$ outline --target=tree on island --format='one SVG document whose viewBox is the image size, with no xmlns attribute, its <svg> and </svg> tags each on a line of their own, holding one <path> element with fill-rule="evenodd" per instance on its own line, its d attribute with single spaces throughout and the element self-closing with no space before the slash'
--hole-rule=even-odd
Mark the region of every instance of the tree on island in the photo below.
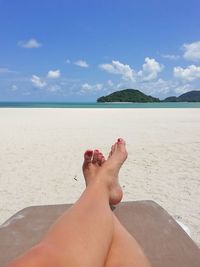
<svg viewBox="0 0 200 267">
<path fill-rule="evenodd" d="M 147 95 L 138 90 L 134 89 L 125 89 L 123 90 L 114 92 L 106 96 L 99 97 L 96 102 L 127 102 L 144 103 L 151 102 L 149 103 L 158 102 L 200 102 L 200 91 L 191 91 L 183 94 L 178 97 L 174 96 L 172 96 L 168 97 L 163 100 L 161 100 L 158 98 L 153 97 L 149 95 Z"/>
<path fill-rule="evenodd" d="M 143 103 L 148 102 L 159 102 L 161 101 L 157 98 L 150 96 L 147 95 L 138 90 L 132 89 L 124 89 L 126 90 L 117 91 L 108 95 L 109 96 L 103 96 L 97 99 L 97 102 L 139 102 Z"/>
</svg>

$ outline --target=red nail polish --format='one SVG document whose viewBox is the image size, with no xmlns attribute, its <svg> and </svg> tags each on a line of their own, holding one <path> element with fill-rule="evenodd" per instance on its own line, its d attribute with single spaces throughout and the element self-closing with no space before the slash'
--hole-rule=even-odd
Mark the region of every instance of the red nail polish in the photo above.
<svg viewBox="0 0 200 267">
<path fill-rule="evenodd" d="M 89 150 L 87 153 L 88 156 L 92 156 L 93 152 L 92 150 Z"/>
<path fill-rule="evenodd" d="M 122 141 L 121 140 L 121 138 L 118 138 L 118 142 Z"/>
</svg>

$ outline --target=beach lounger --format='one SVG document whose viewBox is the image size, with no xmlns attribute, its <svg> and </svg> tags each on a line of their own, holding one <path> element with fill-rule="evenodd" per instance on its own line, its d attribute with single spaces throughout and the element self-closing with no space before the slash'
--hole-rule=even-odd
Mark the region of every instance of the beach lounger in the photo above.
<svg viewBox="0 0 200 267">
<path fill-rule="evenodd" d="M 197 246 L 174 219 L 161 207 L 153 201 L 135 201 L 133 202 L 124 202 L 119 204 L 113 211 L 127 229 L 136 239 L 143 249 L 153 267 L 200 267 L 200 250 Z M 51 205 L 49 206 L 38 206 L 25 208 L 14 215 L 2 225 L 0 227 L 0 266 L 3 267 L 14 258 L 28 249 L 41 240 L 41 238 L 53 222 L 67 209 L 72 205 Z"/>
</svg>

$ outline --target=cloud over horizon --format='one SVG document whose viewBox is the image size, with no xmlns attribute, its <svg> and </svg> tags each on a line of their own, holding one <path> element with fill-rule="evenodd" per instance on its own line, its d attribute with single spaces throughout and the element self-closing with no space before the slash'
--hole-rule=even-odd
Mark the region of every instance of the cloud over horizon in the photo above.
<svg viewBox="0 0 200 267">
<path fill-rule="evenodd" d="M 112 60 L 112 63 L 108 63 L 102 64 L 99 65 L 99 68 L 107 72 L 112 74 L 116 74 L 121 76 L 123 80 L 128 81 L 130 81 L 129 80 L 133 82 L 138 80 L 139 79 L 143 81 L 150 81 L 156 79 L 159 73 L 163 70 L 164 66 L 158 62 L 153 58 L 145 57 L 145 62 L 142 66 L 142 70 L 141 70 L 137 72 L 129 65 L 128 64 L 124 64 L 116 60 Z"/>
<path fill-rule="evenodd" d="M 36 39 L 31 39 L 27 41 L 22 41 L 18 42 L 18 45 L 24 48 L 30 49 L 34 48 L 38 48 L 42 46 L 41 42 L 40 44 Z"/>
<path fill-rule="evenodd" d="M 165 70 L 167 65 L 165 60 L 166 66 L 152 57 L 145 57 L 142 65 L 138 67 L 138 70 L 133 66 L 124 62 L 123 63 L 118 60 L 111 60 L 111 62 L 94 65 L 88 71 L 100 71 L 94 79 L 91 75 L 89 79 L 74 77 L 74 84 L 66 82 L 67 78 L 62 75 L 61 78 L 61 70 L 66 67 L 68 71 L 72 69 L 72 63 L 82 68 L 88 68 L 89 64 L 85 61 L 81 59 L 71 63 L 72 62 L 68 59 L 62 63 L 67 63 L 69 64 L 64 66 L 60 65 L 58 69 L 48 70 L 46 76 L 34 75 L 30 78 L 24 77 L 25 79 L 29 79 L 29 84 L 36 88 L 43 89 L 39 92 L 44 92 L 45 95 L 50 94 L 59 96 L 73 94 L 83 96 L 99 96 L 111 93 L 115 91 L 127 88 L 132 88 L 140 90 L 145 93 L 162 99 L 170 95 L 176 95 L 184 93 L 190 90 L 194 90 L 199 88 L 196 81 L 200 80 L 200 66 L 194 64 L 184 67 L 175 65 L 172 61 L 181 57 L 171 54 L 161 55 L 161 56 L 170 60 L 171 68 L 171 76 L 173 77 L 167 79 L 159 76 L 159 74 Z M 184 43 L 185 49 L 182 56 L 182 61 L 185 56 L 186 50 L 191 52 L 195 50 L 195 61 L 198 57 L 197 48 L 199 42 L 195 42 L 186 46 Z M 12 83 L 17 82 L 14 87 L 11 83 L 9 89 L 14 92 L 20 92 L 19 87 L 21 90 L 20 81 L 20 77 L 16 77 L 16 79 L 13 78 Z M 0 68 L 0 75 L 4 75 L 6 80 L 6 75 L 14 72 L 9 69 L 4 67 L 5 68 Z M 104 78 L 98 79 L 98 75 L 101 73 L 100 70 L 107 73 Z M 27 95 L 32 95 L 32 91 L 28 92 L 28 86 L 26 91 Z M 195 44 L 195 49 L 191 48 L 191 44 Z M 194 59 L 194 53 L 193 57 L 189 56 Z"/>
<path fill-rule="evenodd" d="M 85 61 L 80 59 L 76 61 L 73 63 L 77 66 L 84 68 L 88 68 L 89 66 L 89 64 Z"/>
<path fill-rule="evenodd" d="M 56 79 L 60 77 L 61 75 L 61 73 L 59 69 L 57 70 L 50 70 L 47 75 L 48 78 L 52 79 Z"/>
<path fill-rule="evenodd" d="M 191 65 L 185 68 L 183 68 L 179 66 L 174 68 L 174 77 L 180 79 L 184 81 L 189 81 L 189 82 L 193 81 L 197 79 L 200 79 L 200 67 L 195 65 Z"/>
<path fill-rule="evenodd" d="M 161 54 L 162 57 L 170 60 L 176 60 L 180 58 L 180 56 L 179 55 L 169 54 Z"/>
<path fill-rule="evenodd" d="M 196 41 L 198 42 L 188 43 L 190 44 L 186 43 L 182 46 L 182 47 L 184 51 L 184 56 L 183 54 L 184 59 L 196 62 L 200 61 L 200 41 Z"/>
<path fill-rule="evenodd" d="M 97 91 L 101 91 L 103 88 L 103 84 L 98 83 L 96 84 L 90 85 L 92 84 L 86 83 L 85 83 L 81 85 L 81 88 L 80 93 L 84 93 L 82 94 L 89 93 L 93 93 Z"/>
<path fill-rule="evenodd" d="M 33 85 L 34 86 L 38 88 L 44 88 L 46 86 L 46 82 L 42 80 L 39 76 L 35 75 L 32 75 L 31 81 Z"/>
<path fill-rule="evenodd" d="M 123 80 L 129 80 L 134 81 L 135 79 L 135 74 L 136 76 L 134 69 L 131 68 L 128 64 L 124 64 L 116 60 L 112 60 L 112 63 L 108 63 L 102 64 L 99 65 L 99 68 L 109 73 L 114 74 L 121 75 Z"/>
<path fill-rule="evenodd" d="M 149 81 L 153 80 L 157 78 L 158 74 L 159 73 L 163 70 L 164 66 L 163 65 L 159 63 L 153 58 L 146 57 L 145 59 L 145 63 L 142 66 L 142 70 L 139 71 L 138 74 L 142 79 L 144 81 Z"/>
</svg>

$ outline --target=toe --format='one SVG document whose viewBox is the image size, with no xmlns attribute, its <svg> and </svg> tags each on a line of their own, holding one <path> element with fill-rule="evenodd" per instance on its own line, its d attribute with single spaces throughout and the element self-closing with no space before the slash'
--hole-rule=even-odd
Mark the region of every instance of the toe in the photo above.
<svg viewBox="0 0 200 267">
<path fill-rule="evenodd" d="M 116 146 L 120 148 L 125 147 L 126 143 L 125 143 L 124 139 L 120 138 L 119 137 L 116 144 L 118 145 Z"/>
<path fill-rule="evenodd" d="M 105 158 L 106 157 L 102 156 L 101 161 L 101 165 L 105 162 Z"/>
<path fill-rule="evenodd" d="M 93 164 L 97 163 L 98 159 L 98 156 L 99 152 L 96 148 L 96 150 L 94 150 L 93 156 L 92 163 L 95 163 Z"/>
<path fill-rule="evenodd" d="M 101 161 L 102 161 L 103 154 L 100 152 L 101 153 L 98 153 L 97 158 L 97 162 L 100 166 L 101 165 Z"/>
<path fill-rule="evenodd" d="M 93 155 L 93 151 L 91 150 L 87 150 L 86 152 L 85 150 L 84 157 L 84 164 L 86 164 L 90 163 Z"/>
<path fill-rule="evenodd" d="M 128 155 L 126 148 L 126 144 L 124 139 L 120 138 L 119 137 L 117 144 L 117 145 L 118 152 L 119 150 L 121 154 L 122 152 L 125 159 L 126 159 Z"/>
<path fill-rule="evenodd" d="M 113 146 L 113 151 L 116 151 L 117 147 L 117 141 Z"/>
</svg>

